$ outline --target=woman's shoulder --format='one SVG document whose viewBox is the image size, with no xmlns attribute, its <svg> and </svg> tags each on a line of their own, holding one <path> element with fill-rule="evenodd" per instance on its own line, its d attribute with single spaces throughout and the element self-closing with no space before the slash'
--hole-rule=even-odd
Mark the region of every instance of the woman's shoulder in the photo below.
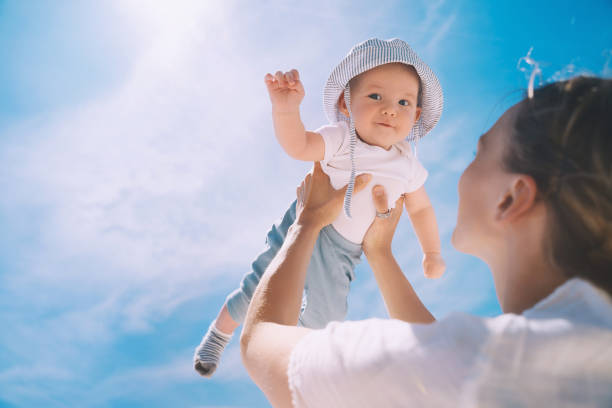
<svg viewBox="0 0 612 408">
<path fill-rule="evenodd" d="M 368 337 L 385 339 L 385 345 L 393 344 L 394 338 L 405 347 L 413 342 L 423 341 L 440 336 L 464 343 L 477 342 L 488 336 L 496 336 L 505 332 L 510 333 L 523 330 L 535 331 L 542 330 L 570 330 L 577 326 L 588 326 L 612 331 L 612 300 L 607 293 L 588 282 L 577 277 L 567 281 L 531 308 L 520 314 L 507 313 L 496 316 L 479 316 L 464 312 L 453 312 L 432 324 L 415 324 L 393 319 L 372 318 L 358 321 L 331 322 L 324 331 L 325 335 L 341 338 L 363 338 Z"/>
<path fill-rule="evenodd" d="M 562 319 L 575 325 L 582 326 L 592 326 L 612 330 L 612 298 L 603 290 L 582 278 L 571 278 L 555 289 L 551 294 L 523 313 L 526 318 L 533 320 Z"/>
<path fill-rule="evenodd" d="M 504 400 L 508 406 L 535 405 L 528 402 L 552 401 L 552 406 L 562 402 L 558 389 L 580 400 L 590 398 L 598 402 L 610 397 L 609 385 L 610 378 L 612 330 L 605 322 L 610 313 L 610 300 L 603 292 L 584 281 L 569 281 L 523 314 L 504 314 L 494 317 L 485 317 L 459 312 L 452 313 L 431 324 L 416 324 L 390 319 L 375 318 L 359 321 L 331 322 L 325 329 L 312 331 L 297 344 L 292 353 L 288 374 L 294 401 L 311 401 L 313 406 L 404 406 L 408 401 L 417 406 L 430 404 L 448 406 L 460 399 L 473 402 L 473 406 L 493 406 Z"/>
<path fill-rule="evenodd" d="M 487 320 L 489 334 L 480 352 L 479 364 L 474 367 L 469 389 L 474 391 L 473 397 L 479 406 L 495 406 L 503 394 L 508 406 L 545 405 L 562 405 L 566 400 L 579 401 L 586 406 L 607 406 L 612 399 L 612 394 L 610 390 L 612 359 L 611 347 L 612 341 L 612 309 L 609 296 L 588 282 L 578 279 L 573 279 L 558 287 L 554 292 L 521 315 L 506 314 Z M 504 389 L 510 391 L 509 383 L 513 389 L 520 389 L 521 393 L 500 393 Z"/>
<path fill-rule="evenodd" d="M 472 347 L 459 341 L 456 336 L 445 336 L 446 325 L 442 321 L 430 324 L 412 324 L 397 320 L 373 318 L 359 321 L 332 322 L 324 329 L 311 332 L 298 343 L 292 353 L 288 369 L 289 382 L 296 406 L 349 406 L 353 407 L 380 406 L 402 406 L 410 402 L 418 406 L 432 402 L 431 395 L 443 402 L 442 407 L 451 403 L 449 390 L 454 390 L 469 373 L 476 356 Z M 469 315 L 463 315 L 459 318 L 473 320 Z M 423 389 L 431 392 L 428 397 L 422 393 Z M 462 332 L 469 336 L 470 330 Z M 302 405 L 299 401 L 309 401 Z"/>
<path fill-rule="evenodd" d="M 305 337 L 296 348 L 303 351 L 310 350 L 317 351 L 326 350 L 342 361 L 341 366 L 359 365 L 358 362 L 371 361 L 383 362 L 385 356 L 389 357 L 389 364 L 406 364 L 410 360 L 413 365 L 427 349 L 427 355 L 436 355 L 436 351 L 452 350 L 455 356 L 465 360 L 470 355 L 475 355 L 489 336 L 492 326 L 487 322 L 491 319 L 468 314 L 455 312 L 438 321 L 428 324 L 410 323 L 394 319 L 373 318 L 357 321 L 332 322 L 323 330 L 314 331 Z"/>
<path fill-rule="evenodd" d="M 415 357 L 414 351 L 442 352 L 453 349 L 455 356 L 464 359 L 480 354 L 484 348 L 496 344 L 495 348 L 511 350 L 518 344 L 530 344 L 534 349 L 548 342 L 558 344 L 580 342 L 589 337 L 598 344 L 602 339 L 612 340 L 612 303 L 607 295 L 589 283 L 578 279 L 571 279 L 533 307 L 522 314 L 507 313 L 492 317 L 480 316 L 462 312 L 454 312 L 431 324 L 417 324 L 404 322 L 399 320 L 374 318 L 358 321 L 332 322 L 324 330 L 311 334 L 313 343 L 318 343 L 317 347 L 325 345 L 333 349 L 341 349 L 345 345 L 346 357 L 350 359 L 352 351 L 359 350 L 373 356 L 393 355 L 396 362 L 402 354 L 410 359 Z"/>
</svg>

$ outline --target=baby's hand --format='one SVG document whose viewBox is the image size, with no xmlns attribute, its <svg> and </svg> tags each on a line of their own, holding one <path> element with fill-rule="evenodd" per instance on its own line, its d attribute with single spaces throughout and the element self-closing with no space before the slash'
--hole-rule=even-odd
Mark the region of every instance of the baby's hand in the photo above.
<svg viewBox="0 0 612 408">
<path fill-rule="evenodd" d="M 444 260 L 442 258 L 440 253 L 436 252 L 428 252 L 424 254 L 422 265 L 423 265 L 424 274 L 428 278 L 433 279 L 438 278 L 442 276 L 446 268 Z"/>
<path fill-rule="evenodd" d="M 305 94 L 303 86 L 299 78 L 299 72 L 294 69 L 289 72 L 284 72 L 279 71 L 274 75 L 266 74 L 265 81 L 273 108 L 273 112 L 282 113 L 289 113 L 298 112 L 300 104 Z"/>
</svg>

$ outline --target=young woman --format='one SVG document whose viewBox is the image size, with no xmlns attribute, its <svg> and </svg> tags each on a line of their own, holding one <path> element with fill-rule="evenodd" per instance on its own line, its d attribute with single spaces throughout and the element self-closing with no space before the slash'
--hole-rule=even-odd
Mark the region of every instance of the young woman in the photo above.
<svg viewBox="0 0 612 408">
<path fill-rule="evenodd" d="M 503 314 L 492 319 L 454 313 L 437 323 L 418 298 L 390 253 L 391 239 L 401 213 L 401 198 L 388 219 L 377 218 L 364 237 L 363 248 L 377 280 L 392 320 L 371 319 L 359 322 L 330 323 L 323 331 L 296 327 L 305 273 L 318 232 L 340 212 L 344 190 L 334 190 L 318 164 L 298 189 L 298 215 L 283 245 L 263 277 L 253 297 L 241 338 L 243 360 L 252 378 L 275 406 L 317 407 L 426 406 L 612 406 L 612 114 L 612 80 L 580 77 L 546 86 L 507 111 L 479 141 L 477 155 L 460 178 L 458 218 L 452 241 L 457 249 L 483 259 L 491 269 Z M 375 187 L 373 197 L 378 213 L 387 211 L 385 192 Z M 356 190 L 363 188 L 369 179 L 364 175 L 356 182 Z"/>
</svg>

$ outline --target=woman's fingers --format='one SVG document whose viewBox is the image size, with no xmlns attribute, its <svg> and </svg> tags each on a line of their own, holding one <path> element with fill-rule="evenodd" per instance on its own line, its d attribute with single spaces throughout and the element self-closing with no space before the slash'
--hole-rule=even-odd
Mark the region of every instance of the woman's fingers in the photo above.
<svg viewBox="0 0 612 408">
<path fill-rule="evenodd" d="M 312 175 L 309 173 L 308 173 L 305 178 L 303 184 L 304 185 L 303 190 L 303 194 L 305 200 L 307 198 L 312 187 Z"/>
<path fill-rule="evenodd" d="M 299 204 L 303 205 L 306 201 L 310 190 L 312 185 L 312 176 L 309 172 L 296 189 L 296 193 L 297 199 Z"/>
<path fill-rule="evenodd" d="M 299 203 L 303 203 L 304 201 L 304 181 L 302 181 L 296 190 L 296 195 Z"/>
<path fill-rule="evenodd" d="M 404 201 L 404 195 L 402 195 L 396 200 L 394 210 L 393 208 L 392 212 L 398 212 L 401 214 L 402 209 Z"/>
<path fill-rule="evenodd" d="M 371 175 L 366 173 L 367 174 L 361 174 L 355 178 L 354 191 L 355 194 L 359 192 L 365 188 L 369 183 L 371 179 Z"/>
<path fill-rule="evenodd" d="M 320 162 L 314 162 L 313 168 L 312 169 L 307 175 L 307 176 L 311 176 L 311 178 L 315 180 L 319 180 L 324 178 L 328 178 L 328 177 L 323 171 L 321 167 Z"/>
<path fill-rule="evenodd" d="M 401 207 L 401 205 L 403 205 L 404 200 L 405 196 L 403 195 L 402 195 L 396 200 L 395 204 L 395 208 Z"/>
<path fill-rule="evenodd" d="M 398 212 L 401 216 L 402 205 L 403 207 L 404 195 L 400 196 L 396 201 L 393 209 L 389 209 L 388 204 L 388 198 L 385 190 L 382 185 L 376 185 L 372 190 L 374 205 L 378 213 L 384 213 L 391 210 L 391 214 L 393 218 L 398 217 Z"/>
<path fill-rule="evenodd" d="M 388 201 L 386 192 L 383 186 L 377 184 L 373 189 L 373 195 L 374 205 L 377 212 L 382 213 L 388 211 Z"/>
<path fill-rule="evenodd" d="M 370 226 L 364 237 L 363 244 L 364 251 L 368 257 L 373 254 L 379 252 L 383 253 L 390 250 L 393 237 L 397 225 L 402 214 L 403 196 L 395 202 L 395 208 L 391 210 L 391 216 L 385 218 L 379 217 L 375 217 L 373 222 Z M 389 211 L 388 204 L 388 197 L 384 187 L 380 185 L 375 185 L 372 190 L 372 197 L 375 208 L 378 213 L 385 213 Z"/>
<path fill-rule="evenodd" d="M 355 179 L 355 181 L 353 190 L 353 194 L 356 194 L 365 188 L 369 183 L 371 179 L 371 175 L 366 173 L 358 175 Z M 346 193 L 347 187 L 348 189 L 348 184 L 341 189 L 337 190 L 336 191 L 337 196 L 341 196 L 344 197 Z"/>
</svg>

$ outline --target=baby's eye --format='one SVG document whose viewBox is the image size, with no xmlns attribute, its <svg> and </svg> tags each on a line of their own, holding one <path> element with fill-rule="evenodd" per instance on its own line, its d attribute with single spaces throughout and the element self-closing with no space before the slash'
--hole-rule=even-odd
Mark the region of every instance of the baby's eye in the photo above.
<svg viewBox="0 0 612 408">
<path fill-rule="evenodd" d="M 399 101 L 399 104 L 403 106 L 409 106 L 410 104 L 411 103 L 407 100 L 403 99 Z"/>
<path fill-rule="evenodd" d="M 380 95 L 376 93 L 373 93 L 367 96 L 370 98 L 376 100 L 381 100 L 381 96 Z"/>
</svg>

